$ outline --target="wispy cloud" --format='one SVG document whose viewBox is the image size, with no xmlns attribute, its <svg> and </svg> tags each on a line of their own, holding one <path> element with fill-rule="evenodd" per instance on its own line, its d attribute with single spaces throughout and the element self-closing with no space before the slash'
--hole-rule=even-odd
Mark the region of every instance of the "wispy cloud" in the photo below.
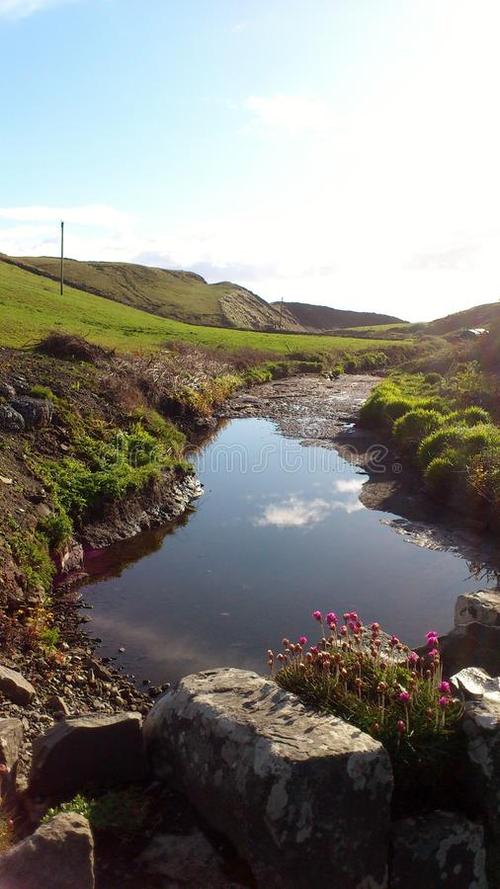
<svg viewBox="0 0 500 889">
<path fill-rule="evenodd" d="M 0 18 L 9 18 L 16 19 L 25 18 L 44 9 L 68 2 L 70 0 L 0 0 Z"/>
</svg>

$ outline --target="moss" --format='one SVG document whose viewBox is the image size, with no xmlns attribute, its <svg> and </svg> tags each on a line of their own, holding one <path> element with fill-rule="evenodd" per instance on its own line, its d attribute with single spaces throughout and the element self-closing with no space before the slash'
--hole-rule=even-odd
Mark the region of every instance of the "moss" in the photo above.
<svg viewBox="0 0 500 889">
<path fill-rule="evenodd" d="M 36 385 L 31 388 L 30 393 L 32 397 L 51 400 L 51 401 L 56 402 L 57 398 L 49 387 L 42 385 Z"/>
</svg>

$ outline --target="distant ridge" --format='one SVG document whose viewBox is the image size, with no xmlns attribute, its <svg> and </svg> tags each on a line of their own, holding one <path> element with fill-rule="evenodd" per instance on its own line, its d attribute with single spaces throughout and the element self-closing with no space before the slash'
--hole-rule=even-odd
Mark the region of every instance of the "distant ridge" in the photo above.
<svg viewBox="0 0 500 889">
<path fill-rule="evenodd" d="M 299 302 L 284 302 L 284 309 L 292 316 L 298 324 L 307 329 L 321 331 L 362 326 L 372 326 L 396 323 L 402 323 L 402 319 L 393 316 L 371 312 L 363 312 L 337 309 L 325 306 L 308 304 Z M 272 305 L 278 307 L 278 302 Z"/>
</svg>

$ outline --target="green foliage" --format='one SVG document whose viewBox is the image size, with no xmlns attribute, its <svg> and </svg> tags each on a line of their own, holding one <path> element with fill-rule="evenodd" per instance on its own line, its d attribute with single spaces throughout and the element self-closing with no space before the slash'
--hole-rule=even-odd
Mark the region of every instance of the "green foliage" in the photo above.
<svg viewBox="0 0 500 889">
<path fill-rule="evenodd" d="M 38 534 L 30 535 L 25 532 L 11 532 L 8 541 L 13 556 L 24 578 L 28 591 L 36 592 L 41 588 L 47 593 L 50 589 L 55 569 L 49 554 L 47 540 L 43 535 Z"/>
<path fill-rule="evenodd" d="M 419 408 L 409 411 L 395 421 L 393 428 L 393 433 L 396 440 L 401 445 L 406 447 L 413 446 L 420 443 L 424 438 L 439 428 L 443 422 L 443 418 L 439 411 Z"/>
<path fill-rule="evenodd" d="M 458 456 L 456 451 L 447 451 L 444 456 L 434 458 L 427 467 L 424 474 L 426 485 L 431 495 L 440 500 L 447 501 L 454 487 L 459 481 L 459 474 L 457 468 Z"/>
<path fill-rule="evenodd" d="M 60 551 L 72 536 L 73 530 L 73 526 L 72 522 L 64 508 L 60 507 L 58 511 L 40 520 L 38 524 L 38 529 L 47 539 L 50 549 L 56 551 Z"/>
<path fill-rule="evenodd" d="M 450 413 L 447 418 L 448 422 L 464 424 L 470 426 L 474 426 L 480 424 L 489 424 L 492 422 L 490 414 L 483 408 L 476 406 L 471 406 Z"/>
<path fill-rule="evenodd" d="M 57 398 L 49 387 L 42 385 L 34 385 L 30 391 L 30 395 L 37 398 L 46 399 L 53 401 L 57 401 Z"/>
<path fill-rule="evenodd" d="M 132 787 L 109 791 L 95 798 L 88 798 L 81 794 L 77 795 L 70 801 L 49 809 L 43 819 L 43 823 L 47 822 L 57 814 L 73 812 L 82 815 L 87 818 L 94 832 L 112 835 L 121 840 L 126 840 L 143 833 L 147 826 L 150 804 L 142 787 Z"/>
<path fill-rule="evenodd" d="M 436 457 L 440 456 L 447 450 L 451 448 L 460 449 L 463 445 L 466 435 L 466 430 L 464 426 L 443 426 L 424 438 L 419 447 L 418 452 L 418 460 L 422 467 L 426 468 Z"/>
</svg>

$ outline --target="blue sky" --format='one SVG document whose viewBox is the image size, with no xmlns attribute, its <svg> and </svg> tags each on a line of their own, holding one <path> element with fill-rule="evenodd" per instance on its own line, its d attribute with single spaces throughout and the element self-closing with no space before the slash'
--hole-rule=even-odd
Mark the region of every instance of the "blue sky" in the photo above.
<svg viewBox="0 0 500 889">
<path fill-rule="evenodd" d="M 494 0 L 158 0 L 0 0 L 0 96 L 4 111 L 1 141 L 0 251 L 16 254 L 55 254 L 60 217 L 66 220 L 68 255 L 83 259 L 115 259 L 194 269 L 210 280 L 235 279 L 269 299 L 296 299 L 348 308 L 384 311 L 412 319 L 429 318 L 500 296 L 500 175 L 500 126 L 498 119 L 500 8 Z"/>
</svg>

